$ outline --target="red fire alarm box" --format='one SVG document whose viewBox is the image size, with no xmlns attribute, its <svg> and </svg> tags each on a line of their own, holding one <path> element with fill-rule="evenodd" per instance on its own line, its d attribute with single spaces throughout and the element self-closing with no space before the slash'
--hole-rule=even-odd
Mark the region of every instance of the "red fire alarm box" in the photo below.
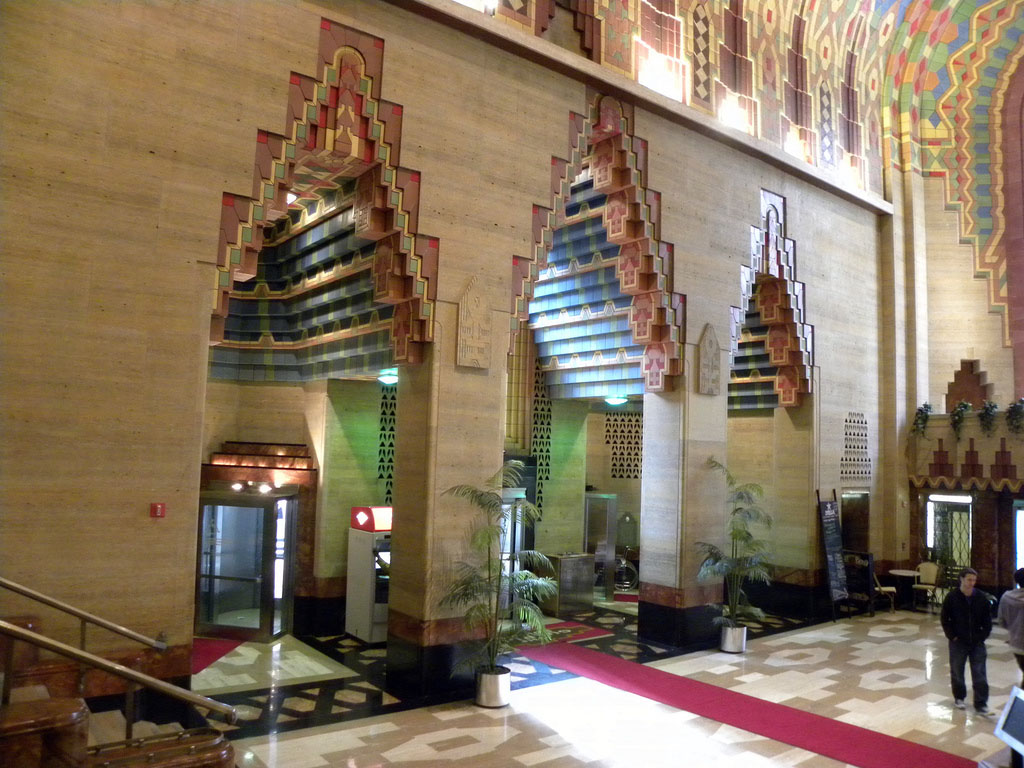
<svg viewBox="0 0 1024 768">
<path fill-rule="evenodd" d="M 150 503 L 150 518 L 164 518 L 166 515 L 166 503 Z"/>
<path fill-rule="evenodd" d="M 392 527 L 392 506 L 367 506 L 365 507 L 352 507 L 350 527 L 354 529 L 373 532 L 390 531 Z"/>
</svg>

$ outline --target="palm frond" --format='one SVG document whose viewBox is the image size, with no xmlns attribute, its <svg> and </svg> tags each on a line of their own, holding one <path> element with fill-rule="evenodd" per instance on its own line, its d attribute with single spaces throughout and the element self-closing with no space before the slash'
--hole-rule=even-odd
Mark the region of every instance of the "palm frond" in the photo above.
<svg viewBox="0 0 1024 768">
<path fill-rule="evenodd" d="M 548 557 L 537 550 L 521 550 L 513 554 L 514 558 L 521 567 L 531 571 L 546 570 L 553 572 L 553 567 Z"/>
<path fill-rule="evenodd" d="M 709 468 L 724 473 L 727 489 L 726 499 L 729 511 L 726 527 L 729 552 L 709 542 L 696 542 L 697 550 L 703 557 L 698 570 L 698 579 L 724 578 L 727 589 L 727 600 L 722 615 L 715 621 L 736 627 L 744 620 L 763 618 L 763 612 L 749 604 L 742 586 L 746 580 L 770 584 L 769 543 L 758 537 L 752 526 L 760 526 L 767 529 L 772 526 L 772 517 L 760 506 L 764 495 L 763 489 L 756 483 L 739 483 L 724 464 L 711 457 L 706 462 Z"/>
<path fill-rule="evenodd" d="M 553 579 L 536 575 L 535 570 L 551 570 L 551 564 L 542 553 L 526 549 L 510 556 L 499 552 L 501 542 L 514 523 L 527 524 L 541 518 L 537 507 L 524 498 L 503 503 L 502 489 L 521 485 L 524 464 L 515 460 L 506 462 L 498 472 L 481 486 L 461 484 L 447 489 L 443 494 L 467 501 L 479 513 L 469 533 L 469 547 L 475 555 L 475 562 L 459 562 L 440 602 L 443 607 L 463 609 L 466 628 L 485 636 L 482 641 L 472 643 L 473 652 L 463 659 L 460 665 L 483 661 L 487 667 L 496 666 L 498 656 L 525 642 L 547 642 L 551 634 L 544 628 L 543 615 L 534 601 L 553 595 L 557 590 Z"/>
</svg>

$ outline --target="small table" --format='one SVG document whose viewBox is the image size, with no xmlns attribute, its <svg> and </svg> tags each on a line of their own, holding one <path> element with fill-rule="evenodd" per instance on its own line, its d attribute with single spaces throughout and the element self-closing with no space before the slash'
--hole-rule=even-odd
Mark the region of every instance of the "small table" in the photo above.
<svg viewBox="0 0 1024 768">
<path fill-rule="evenodd" d="M 912 583 L 917 581 L 919 574 L 917 570 L 899 569 L 890 569 L 887 574 L 897 577 L 897 587 L 901 600 L 901 608 L 906 608 L 908 605 L 912 611 L 914 607 Z M 906 584 L 908 579 L 914 580 L 910 585 Z"/>
</svg>

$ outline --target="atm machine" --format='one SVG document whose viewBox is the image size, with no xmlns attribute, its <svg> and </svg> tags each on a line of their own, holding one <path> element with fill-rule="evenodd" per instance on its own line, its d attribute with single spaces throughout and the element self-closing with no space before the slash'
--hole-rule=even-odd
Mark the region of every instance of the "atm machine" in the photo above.
<svg viewBox="0 0 1024 768">
<path fill-rule="evenodd" d="M 369 506 L 365 507 L 352 507 L 348 543 L 347 591 L 346 598 L 346 632 L 364 641 L 374 643 L 387 641 L 388 595 L 390 568 L 390 539 L 392 523 L 392 507 Z"/>
</svg>

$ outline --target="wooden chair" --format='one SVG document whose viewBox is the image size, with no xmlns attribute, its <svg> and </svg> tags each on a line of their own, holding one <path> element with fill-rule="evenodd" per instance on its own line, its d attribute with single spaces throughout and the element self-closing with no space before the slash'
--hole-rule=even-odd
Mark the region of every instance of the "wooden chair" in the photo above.
<svg viewBox="0 0 1024 768">
<path fill-rule="evenodd" d="M 932 562 L 922 562 L 917 566 L 918 576 L 917 582 L 913 584 L 914 606 L 916 608 L 919 595 L 924 595 L 925 599 L 925 606 L 927 607 L 935 603 L 935 594 L 940 568 L 939 564 Z"/>
<path fill-rule="evenodd" d="M 934 593 L 934 599 L 936 603 L 941 605 L 945 598 L 951 590 L 959 588 L 959 574 L 963 567 L 956 564 L 946 564 L 942 566 L 940 575 Z"/>
<path fill-rule="evenodd" d="M 888 599 L 890 606 L 890 612 L 895 612 L 895 603 L 897 590 L 895 586 L 882 586 L 876 575 L 874 575 L 874 581 L 876 597 L 880 596 L 883 598 Z"/>
</svg>

